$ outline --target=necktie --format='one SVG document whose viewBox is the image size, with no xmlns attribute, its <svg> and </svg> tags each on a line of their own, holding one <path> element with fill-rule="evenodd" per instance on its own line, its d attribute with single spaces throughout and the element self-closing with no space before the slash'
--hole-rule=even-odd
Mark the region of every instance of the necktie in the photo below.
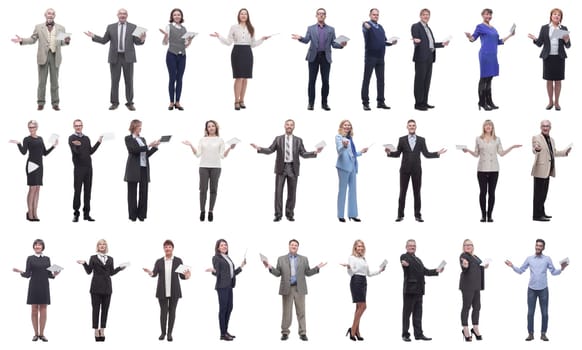
<svg viewBox="0 0 582 350">
<path fill-rule="evenodd" d="M 424 25 L 425 30 L 428 38 L 429 44 L 429 49 L 432 51 L 434 51 L 434 40 L 431 32 L 428 26 L 429 25 Z"/>
<path fill-rule="evenodd" d="M 119 38 L 118 42 L 119 44 L 118 51 L 120 52 L 124 52 L 124 47 L 125 27 L 125 23 L 121 23 L 120 26 L 119 34 Z"/>
<path fill-rule="evenodd" d="M 415 136 L 409 136 L 409 143 L 411 150 L 414 150 L 415 146 L 415 142 L 416 142 Z"/>
<path fill-rule="evenodd" d="M 290 162 L 292 161 L 291 152 L 291 144 L 290 135 L 286 135 L 285 148 L 285 162 Z"/>
</svg>

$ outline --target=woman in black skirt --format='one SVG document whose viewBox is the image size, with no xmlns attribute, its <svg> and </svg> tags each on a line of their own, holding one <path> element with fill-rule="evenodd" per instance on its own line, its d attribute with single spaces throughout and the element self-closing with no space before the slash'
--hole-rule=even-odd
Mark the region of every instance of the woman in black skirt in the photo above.
<svg viewBox="0 0 582 350">
<path fill-rule="evenodd" d="M 545 109 L 550 110 L 554 106 L 556 111 L 560 111 L 561 107 L 559 103 L 559 99 L 561 91 L 561 82 L 564 78 L 566 53 L 565 48 L 570 48 L 571 44 L 567 27 L 562 25 L 563 13 L 559 8 L 553 8 L 550 14 L 550 23 L 542 26 L 538 37 L 528 33 L 528 37 L 533 40 L 533 43 L 542 49 L 540 56 L 543 60 L 543 79 L 546 80 L 546 85 L 549 102 Z"/>
<path fill-rule="evenodd" d="M 42 254 L 45 248 L 44 240 L 36 239 L 33 243 L 34 254 L 27 258 L 25 271 L 15 268 L 12 271 L 19 273 L 25 278 L 30 278 L 28 291 L 27 304 L 31 305 L 32 311 L 31 315 L 33 327 L 35 334 L 31 341 L 41 340 L 45 342 L 49 340 L 44 336 L 44 329 L 46 324 L 47 314 L 47 307 L 50 303 L 50 299 L 49 278 L 54 278 L 60 272 L 51 272 L 46 269 L 51 266 L 50 258 Z"/>
<path fill-rule="evenodd" d="M 28 210 L 26 214 L 26 219 L 30 221 L 39 221 L 37 214 L 40 186 L 43 186 L 43 157 L 50 153 L 58 143 L 58 137 L 49 149 L 46 150 L 42 137 L 37 135 L 38 123 L 34 120 L 28 121 L 28 127 L 30 135 L 24 138 L 22 143 L 16 140 L 10 140 L 11 143 L 17 144 L 19 150 L 24 156 L 28 151 L 28 158 L 26 163 L 27 183 L 29 190 L 27 197 L 27 204 Z"/>
<path fill-rule="evenodd" d="M 347 330 L 346 335 L 349 335 L 351 340 L 365 340 L 360 335 L 359 328 L 360 320 L 366 308 L 367 276 L 374 276 L 384 271 L 385 267 L 383 266 L 377 271 L 371 272 L 365 258 L 365 246 L 363 240 L 356 240 L 353 245 L 352 255 L 348 258 L 348 264 L 341 264 L 346 267 L 348 273 L 351 277 L 350 284 L 350 289 L 352 297 L 352 301 L 356 304 L 356 308 L 352 327 Z"/>
<path fill-rule="evenodd" d="M 232 26 L 227 37 L 222 37 L 216 32 L 210 35 L 219 39 L 223 44 L 228 45 L 234 44 L 231 56 L 231 63 L 233 72 L 234 84 L 234 92 L 235 98 L 234 107 L 236 111 L 246 107 L 244 103 L 244 99 L 247 85 L 247 79 L 252 78 L 253 60 L 253 56 L 251 48 L 259 45 L 271 36 L 263 36 L 260 40 L 255 40 L 255 30 L 251 22 L 249 14 L 247 9 L 243 8 L 238 11 L 237 20 L 238 24 Z"/>
</svg>

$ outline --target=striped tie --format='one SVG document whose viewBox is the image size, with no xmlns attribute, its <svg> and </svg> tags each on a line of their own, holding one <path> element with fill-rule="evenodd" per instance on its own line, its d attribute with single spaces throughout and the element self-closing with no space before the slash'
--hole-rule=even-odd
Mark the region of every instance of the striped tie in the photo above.
<svg viewBox="0 0 582 350">
<path fill-rule="evenodd" d="M 285 148 L 285 162 L 290 162 L 292 161 L 291 154 L 291 148 L 290 135 L 286 135 Z"/>
</svg>

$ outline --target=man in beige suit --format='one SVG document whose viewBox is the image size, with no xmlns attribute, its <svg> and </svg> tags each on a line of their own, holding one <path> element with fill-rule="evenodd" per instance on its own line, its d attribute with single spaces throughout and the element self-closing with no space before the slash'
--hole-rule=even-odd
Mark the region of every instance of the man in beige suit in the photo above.
<svg viewBox="0 0 582 350">
<path fill-rule="evenodd" d="M 39 80 L 37 92 L 37 110 L 44 110 L 47 79 L 50 72 L 50 83 L 51 101 L 52 107 L 55 111 L 59 111 L 58 76 L 58 71 L 62 60 L 61 49 L 61 45 L 69 45 L 70 41 L 70 37 L 66 36 L 63 40 L 58 40 L 59 33 L 66 33 L 64 26 L 55 23 L 54 20 L 56 14 L 54 9 L 50 8 L 45 11 L 45 15 L 46 22 L 36 25 L 32 35 L 28 38 L 22 38 L 17 36 L 11 40 L 21 45 L 35 44 L 38 39 L 37 65 L 38 63 Z"/>
<path fill-rule="evenodd" d="M 306 331 L 305 310 L 305 296 L 307 292 L 306 276 L 311 276 L 319 272 L 320 269 L 327 264 L 322 262 L 312 269 L 309 266 L 308 258 L 297 254 L 299 242 L 292 238 L 289 242 L 289 253 L 278 258 L 276 267 L 274 267 L 265 260 L 262 262 L 272 275 L 277 277 L 281 277 L 280 282 L 279 294 L 282 295 L 283 312 L 281 328 L 281 340 L 287 340 L 290 332 L 289 328 L 292 322 L 292 310 L 294 303 L 299 325 L 299 335 L 301 340 L 307 341 Z"/>
<path fill-rule="evenodd" d="M 551 216 L 547 215 L 545 211 L 544 204 L 546 199 L 549 186 L 549 176 L 555 177 L 555 157 L 567 156 L 571 150 L 571 147 L 561 151 L 556 150 L 554 139 L 550 137 L 551 123 L 549 120 L 543 120 L 540 125 L 541 134 L 532 136 L 532 150 L 535 155 L 535 159 L 531 174 L 534 178 L 533 213 L 533 220 L 546 222 L 551 220 Z"/>
</svg>

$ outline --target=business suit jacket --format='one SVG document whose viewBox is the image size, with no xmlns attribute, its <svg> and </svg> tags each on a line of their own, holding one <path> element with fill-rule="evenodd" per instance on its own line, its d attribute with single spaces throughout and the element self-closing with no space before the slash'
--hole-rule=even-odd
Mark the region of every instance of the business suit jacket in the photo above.
<svg viewBox="0 0 582 350">
<path fill-rule="evenodd" d="M 397 150 L 388 154 L 388 157 L 398 158 L 402 153 L 402 158 L 400 172 L 403 173 L 416 173 L 422 171 L 420 154 L 422 153 L 426 158 L 438 158 L 441 156 L 436 152 L 429 152 L 427 149 L 426 143 L 424 138 L 417 135 L 414 149 L 411 149 L 408 140 L 408 134 L 399 138 Z"/>
<path fill-rule="evenodd" d="M 290 291 L 291 265 L 290 267 L 289 253 L 278 258 L 276 267 L 271 268 L 269 272 L 275 276 L 280 277 L 280 282 L 279 295 L 289 295 Z M 297 291 L 298 293 L 304 295 L 308 294 L 306 280 L 306 276 L 310 276 L 319 273 L 319 267 L 310 268 L 309 265 L 308 258 L 298 254 L 296 264 L 296 271 Z"/>
<path fill-rule="evenodd" d="M 538 178 L 547 178 L 550 176 L 555 177 L 555 165 L 553 170 L 551 168 L 551 156 L 549 147 L 543 135 L 539 134 L 532 137 L 532 150 L 535 155 L 534 166 L 533 164 L 531 175 Z M 554 154 L 554 158 L 559 157 L 567 156 L 566 150 L 560 151 L 556 150 L 554 139 L 550 137 L 552 149 Z M 541 146 L 541 151 L 537 152 L 535 149 L 536 144 Z"/>
<path fill-rule="evenodd" d="M 424 295 L 425 291 L 425 276 L 438 276 L 436 269 L 429 269 L 425 268 L 421 260 L 414 255 L 406 253 L 400 256 L 400 261 L 405 261 L 409 263 L 408 267 L 403 267 L 404 276 L 403 289 L 403 293 L 405 294 Z"/>
<path fill-rule="evenodd" d="M 436 49 L 444 47 L 443 42 L 436 42 L 432 33 L 429 26 L 428 28 L 430 33 L 433 41 L 435 50 L 431 51 L 429 47 L 429 39 L 422 23 L 418 22 L 413 24 L 411 28 L 411 33 L 413 38 L 418 38 L 422 41 L 419 42 L 414 44 L 413 62 L 435 62 L 436 58 Z"/>
<path fill-rule="evenodd" d="M 49 46 L 48 37 L 48 29 L 45 23 L 35 25 L 33 33 L 30 38 L 22 38 L 21 45 L 35 44 L 37 40 L 39 41 L 37 55 L 37 64 L 42 65 L 46 64 L 48 59 Z M 55 61 L 56 67 L 59 67 L 62 61 L 61 50 L 61 45 L 69 45 L 63 40 L 55 40 Z M 53 31 L 57 33 L 61 32 L 66 33 L 64 26 L 55 23 L 53 27 Z"/>
<path fill-rule="evenodd" d="M 285 134 L 276 137 L 271 145 L 267 148 L 261 148 L 256 152 L 264 154 L 270 154 L 276 151 L 276 158 L 274 170 L 275 174 L 280 175 L 284 175 L 285 165 L 285 139 L 286 135 Z M 295 175 L 299 177 L 300 165 L 300 157 L 307 158 L 315 158 L 318 154 L 315 152 L 307 152 L 304 147 L 303 142 L 301 138 L 293 135 L 293 143 L 292 147 L 293 153 L 293 160 L 292 164 Z"/>
<path fill-rule="evenodd" d="M 165 285 L 165 257 L 162 257 L 155 262 L 155 266 L 152 272 L 152 277 L 158 277 L 156 292 L 156 296 L 158 299 L 162 299 L 166 298 Z M 171 294 L 170 298 L 173 299 L 181 298 L 182 296 L 179 279 L 185 279 L 185 275 L 174 272 L 179 265 L 183 264 L 182 260 L 178 257 L 173 257 L 172 265 L 171 288 Z"/>
<path fill-rule="evenodd" d="M 108 63 L 112 64 L 117 63 L 118 57 L 118 48 L 119 44 L 118 31 L 118 21 L 107 26 L 105 34 L 101 37 L 96 35 L 93 36 L 92 41 L 103 44 L 110 43 L 108 58 Z M 137 25 L 127 22 L 126 21 L 125 46 L 124 44 L 125 54 L 125 62 L 130 63 L 136 63 L 136 58 L 135 45 L 143 45 L 143 43 L 139 38 L 132 35 Z"/>
<path fill-rule="evenodd" d="M 345 136 L 341 135 L 336 135 L 335 139 L 337 154 L 338 152 L 338 158 L 336 162 L 336 168 L 349 172 L 355 171 L 357 174 L 358 168 L 357 162 L 357 158 L 363 154 L 359 151 L 354 154 L 349 143 L 347 147 L 344 147 L 342 142 Z"/>
<path fill-rule="evenodd" d="M 128 151 L 128 155 L 125 172 L 124 181 L 129 182 L 140 182 L 140 152 L 146 152 L 147 176 L 147 181 L 150 182 L 150 174 L 149 157 L 159 149 L 156 147 L 148 148 L 145 138 L 141 137 L 140 138 L 145 146 L 140 146 L 133 136 L 134 135 L 129 135 L 125 137 L 125 143 Z"/>
<path fill-rule="evenodd" d="M 212 263 L 215 271 L 213 273 L 216 277 L 215 289 L 224 288 L 234 288 L 236 284 L 236 277 L 243 269 L 239 266 L 237 269 L 235 265 L 234 271 L 233 269 L 234 274 L 231 279 L 230 272 L 230 267 L 228 261 L 221 255 L 215 255 L 212 259 Z"/>
<path fill-rule="evenodd" d="M 477 257 L 473 255 L 466 253 L 462 253 L 459 259 L 461 266 L 462 271 L 460 275 L 459 289 L 463 291 L 469 291 L 484 290 L 484 267 L 480 265 L 482 261 Z M 466 259 L 469 264 L 467 268 L 463 267 L 461 259 Z"/>
<path fill-rule="evenodd" d="M 537 39 L 532 42 L 539 47 L 542 47 L 542 50 L 540 54 L 540 58 L 545 59 L 550 55 L 550 48 L 551 48 L 549 32 L 550 24 L 546 24 L 541 27 L 539 35 Z M 566 42 L 562 39 L 558 39 L 558 54 L 560 58 L 567 58 L 565 48 L 570 48 L 571 44 L 571 41 Z M 567 26 L 559 25 L 559 29 L 568 31 Z"/>
<path fill-rule="evenodd" d="M 299 41 L 306 44 L 310 43 L 306 58 L 307 62 L 314 62 L 317 56 L 319 45 L 318 24 L 307 27 L 307 31 L 305 36 L 299 39 Z M 336 39 L 335 32 L 334 28 L 326 24 L 323 26 L 325 33 L 325 43 L 324 41 L 325 55 L 328 63 L 332 63 L 331 48 L 341 49 L 344 47 L 334 41 Z"/>
<path fill-rule="evenodd" d="M 90 256 L 89 263 L 85 262 L 83 266 L 88 275 L 89 274 L 93 273 L 90 289 L 90 294 L 99 294 L 108 295 L 112 294 L 112 286 L 111 277 L 121 271 L 121 267 L 114 268 L 114 261 L 112 257 L 108 255 L 105 265 L 97 255 Z"/>
</svg>

